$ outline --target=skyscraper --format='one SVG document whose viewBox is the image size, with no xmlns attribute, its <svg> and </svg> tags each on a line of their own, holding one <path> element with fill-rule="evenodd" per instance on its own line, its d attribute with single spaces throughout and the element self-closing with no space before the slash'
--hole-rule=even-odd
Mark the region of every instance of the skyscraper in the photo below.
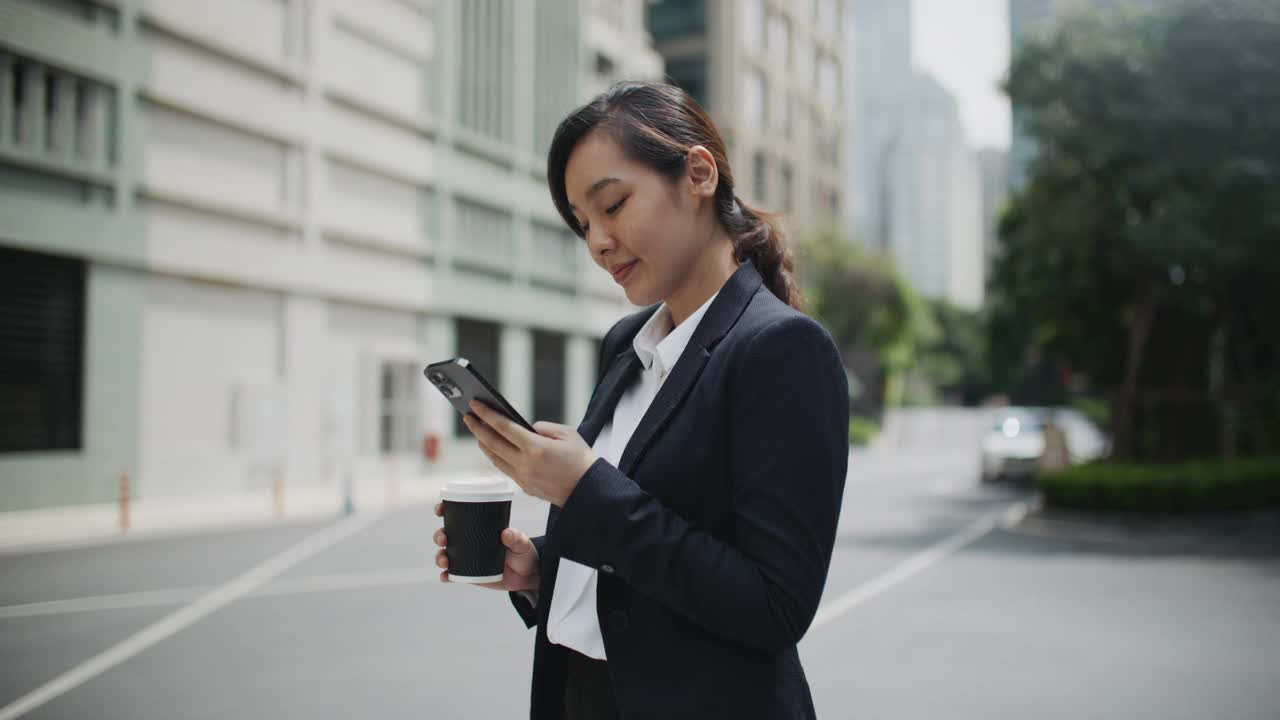
<svg viewBox="0 0 1280 720">
<path fill-rule="evenodd" d="M 850 115 L 857 130 L 849 138 L 851 207 L 849 222 L 856 236 L 870 247 L 893 258 L 903 275 L 926 297 L 945 299 L 962 307 L 977 307 L 982 303 L 984 278 L 981 183 L 977 162 L 965 135 L 955 98 L 931 76 L 912 67 L 910 4 L 885 0 L 854 0 L 851 5 L 852 71 Z"/>
</svg>

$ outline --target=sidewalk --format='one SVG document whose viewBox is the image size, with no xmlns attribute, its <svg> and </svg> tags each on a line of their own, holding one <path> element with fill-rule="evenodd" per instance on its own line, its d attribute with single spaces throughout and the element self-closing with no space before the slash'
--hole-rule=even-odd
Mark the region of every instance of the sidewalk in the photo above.
<svg viewBox="0 0 1280 720">
<path fill-rule="evenodd" d="M 282 523 L 309 521 L 341 516 L 346 511 L 343 489 L 335 484 L 285 488 L 281 513 L 277 516 L 276 499 L 271 491 L 248 492 L 235 495 L 131 500 L 128 510 L 128 530 L 121 529 L 121 509 L 118 502 L 0 513 L 0 553 L 32 551 L 135 540 L 206 531 L 265 526 Z M 382 511 L 397 507 L 430 506 L 439 499 L 439 490 L 449 479 L 486 474 L 478 472 L 459 472 L 451 474 L 405 478 L 395 487 L 384 478 L 364 478 L 355 483 L 352 506 L 355 512 Z"/>
</svg>

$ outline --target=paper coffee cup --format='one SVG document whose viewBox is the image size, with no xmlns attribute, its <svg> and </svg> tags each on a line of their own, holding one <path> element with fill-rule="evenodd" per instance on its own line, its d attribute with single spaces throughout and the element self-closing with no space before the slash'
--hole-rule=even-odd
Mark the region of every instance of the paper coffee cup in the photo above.
<svg viewBox="0 0 1280 720">
<path fill-rule="evenodd" d="M 502 580 L 506 549 L 501 540 L 501 533 L 509 527 L 511 504 L 515 493 L 511 483 L 506 478 L 472 478 L 450 481 L 441 491 L 444 513 L 444 527 L 447 543 L 445 550 L 449 563 L 448 577 L 450 581 L 469 583 L 497 582 Z"/>
</svg>

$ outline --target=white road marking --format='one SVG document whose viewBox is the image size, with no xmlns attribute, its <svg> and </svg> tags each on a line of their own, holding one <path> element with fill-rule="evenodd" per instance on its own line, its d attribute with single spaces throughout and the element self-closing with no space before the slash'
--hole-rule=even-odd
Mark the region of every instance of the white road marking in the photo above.
<svg viewBox="0 0 1280 720">
<path fill-rule="evenodd" d="M 45 704 L 188 627 L 228 604 L 255 591 L 273 578 L 364 528 L 379 518 L 381 513 L 364 513 L 348 517 L 318 532 L 263 562 L 234 579 L 165 617 L 0 709 L 0 720 L 12 720 Z"/>
<path fill-rule="evenodd" d="M 440 570 L 433 566 L 426 569 L 417 568 L 375 572 L 339 574 L 294 578 L 278 582 L 254 594 L 253 597 L 259 597 L 307 594 L 420 584 L 438 579 Z"/>
<path fill-rule="evenodd" d="M 213 588 L 208 586 L 198 586 L 37 602 L 0 607 L 0 620 L 86 612 L 95 612 L 146 607 L 159 607 L 193 601 Z M 320 575 L 279 580 L 248 595 L 246 599 L 262 597 L 305 594 L 418 584 L 438 579 L 438 570 L 413 568 L 385 571 Z"/>
<path fill-rule="evenodd" d="M 893 567 L 884 573 L 823 604 L 810 627 L 810 632 L 828 623 L 919 573 L 982 537 L 999 525 L 1007 527 L 1017 523 L 1026 514 L 1026 503 L 1020 502 L 1011 506 L 1002 513 L 985 515 L 961 530 Z"/>
<path fill-rule="evenodd" d="M 161 606 L 179 604 L 195 600 L 211 587 L 189 587 L 84 597 L 22 604 L 0 607 L 0 619 L 8 619 L 100 611 Z"/>
</svg>

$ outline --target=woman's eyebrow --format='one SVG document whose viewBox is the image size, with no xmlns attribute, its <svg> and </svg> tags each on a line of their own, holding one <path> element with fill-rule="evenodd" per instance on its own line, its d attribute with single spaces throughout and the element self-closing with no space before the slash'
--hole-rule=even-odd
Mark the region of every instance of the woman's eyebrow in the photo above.
<svg viewBox="0 0 1280 720">
<path fill-rule="evenodd" d="M 588 189 L 585 194 L 585 199 L 588 201 L 597 193 L 602 189 L 607 186 L 614 183 L 621 182 L 620 178 L 612 177 L 607 177 L 593 183 Z M 569 207 L 575 210 L 579 209 L 570 202 Z"/>
</svg>

